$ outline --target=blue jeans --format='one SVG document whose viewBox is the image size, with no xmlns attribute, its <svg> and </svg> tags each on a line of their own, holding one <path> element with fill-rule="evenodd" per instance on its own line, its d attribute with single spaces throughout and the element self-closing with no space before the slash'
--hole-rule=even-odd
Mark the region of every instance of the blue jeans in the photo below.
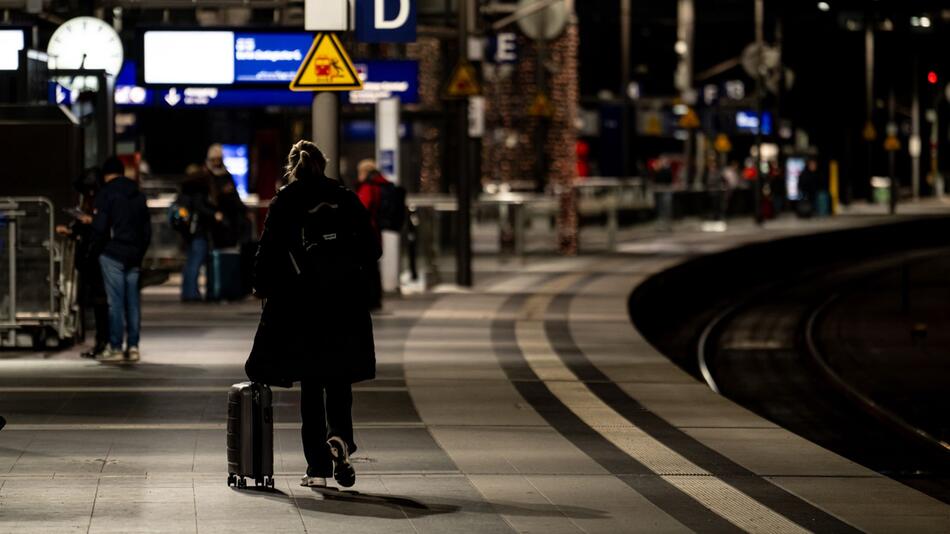
<svg viewBox="0 0 950 534">
<path fill-rule="evenodd" d="M 139 279 L 140 269 L 136 267 L 126 267 L 123 263 L 101 254 L 99 258 L 109 306 L 110 344 L 113 349 L 121 350 L 124 335 L 127 329 L 127 337 L 128 347 L 138 347 L 140 335 L 140 300 Z"/>
<path fill-rule="evenodd" d="M 205 264 L 207 257 L 209 244 L 207 238 L 201 237 L 194 237 L 188 246 L 186 262 L 182 274 L 181 300 L 186 301 L 194 301 L 202 299 L 198 281 L 201 267 Z"/>
</svg>

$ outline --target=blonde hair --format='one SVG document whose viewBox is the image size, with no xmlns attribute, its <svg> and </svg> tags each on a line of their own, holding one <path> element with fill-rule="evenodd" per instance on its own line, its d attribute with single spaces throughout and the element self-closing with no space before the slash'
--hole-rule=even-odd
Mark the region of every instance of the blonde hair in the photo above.
<svg viewBox="0 0 950 534">
<path fill-rule="evenodd" d="M 300 140 L 292 146 L 285 169 L 285 177 L 289 183 L 296 180 L 313 178 L 324 175 L 327 163 L 326 157 L 322 152 L 317 145 L 312 142 L 304 140 Z"/>
<path fill-rule="evenodd" d="M 368 173 L 372 171 L 377 169 L 376 163 L 374 159 L 362 159 L 358 164 L 357 169 L 360 174 L 364 172 Z"/>
</svg>

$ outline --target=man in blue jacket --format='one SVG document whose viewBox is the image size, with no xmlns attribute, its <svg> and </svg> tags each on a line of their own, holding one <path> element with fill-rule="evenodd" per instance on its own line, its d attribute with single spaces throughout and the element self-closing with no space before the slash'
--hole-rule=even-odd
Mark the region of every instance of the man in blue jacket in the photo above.
<svg viewBox="0 0 950 534">
<path fill-rule="evenodd" d="M 124 176 L 124 166 L 118 158 L 110 157 L 102 166 L 105 184 L 95 199 L 95 212 L 92 225 L 94 236 L 90 253 L 98 254 L 109 304 L 110 346 L 97 359 L 103 362 L 134 362 L 139 360 L 140 314 L 140 299 L 139 280 L 140 268 L 151 239 L 150 219 L 145 196 L 134 181 Z M 123 353 L 123 340 L 127 331 L 127 351 Z"/>
</svg>

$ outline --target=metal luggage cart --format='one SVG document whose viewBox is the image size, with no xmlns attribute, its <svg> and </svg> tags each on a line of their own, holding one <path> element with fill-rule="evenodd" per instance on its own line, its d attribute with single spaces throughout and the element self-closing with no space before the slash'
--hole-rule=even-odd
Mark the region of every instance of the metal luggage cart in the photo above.
<svg viewBox="0 0 950 534">
<path fill-rule="evenodd" d="M 79 332 L 79 309 L 77 303 L 77 276 L 75 266 L 75 244 L 70 240 L 58 240 L 54 238 L 53 204 L 48 199 L 41 197 L 0 197 L 0 347 L 17 347 L 31 346 L 37 349 L 56 346 L 73 341 Z"/>
</svg>

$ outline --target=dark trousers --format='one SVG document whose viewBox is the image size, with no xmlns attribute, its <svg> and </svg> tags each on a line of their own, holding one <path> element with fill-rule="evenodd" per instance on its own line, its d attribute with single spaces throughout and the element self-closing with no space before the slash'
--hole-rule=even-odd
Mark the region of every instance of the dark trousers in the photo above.
<svg viewBox="0 0 950 534">
<path fill-rule="evenodd" d="M 86 314 L 91 307 L 94 316 L 96 347 L 103 348 L 109 341 L 109 308 L 100 266 L 97 261 L 94 266 L 85 268 L 80 271 L 79 284 L 79 292 L 84 325 Z"/>
<path fill-rule="evenodd" d="M 302 439 L 305 457 L 308 464 L 307 475 L 315 477 L 332 477 L 333 468 L 327 440 L 332 436 L 338 436 L 346 442 L 350 453 L 355 452 L 356 446 L 353 437 L 353 430 L 351 410 L 352 402 L 351 384 L 325 385 L 318 383 L 304 381 L 301 385 L 301 401 Z"/>
<path fill-rule="evenodd" d="M 370 310 L 377 310 L 382 308 L 382 303 L 383 291 L 381 281 L 381 274 L 378 262 L 373 262 L 365 272 L 366 276 L 367 292 L 366 290 L 367 304 Z"/>
</svg>

